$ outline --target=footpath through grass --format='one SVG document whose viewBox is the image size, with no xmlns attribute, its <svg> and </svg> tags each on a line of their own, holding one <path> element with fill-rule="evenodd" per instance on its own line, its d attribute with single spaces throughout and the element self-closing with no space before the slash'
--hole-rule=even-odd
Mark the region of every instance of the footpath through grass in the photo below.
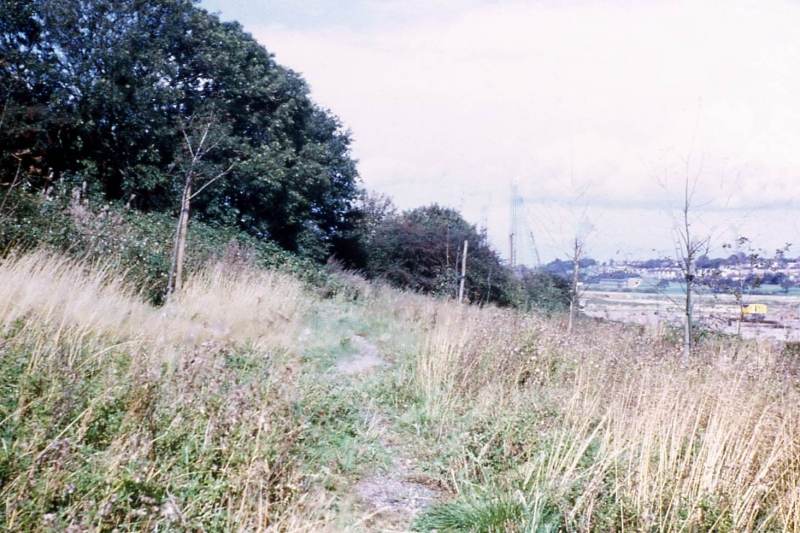
<svg viewBox="0 0 800 533">
<path fill-rule="evenodd" d="M 592 322 L 581 323 L 578 334 L 567 336 L 558 320 L 488 308 L 480 309 L 377 289 L 355 302 L 340 302 L 335 310 L 323 313 L 344 348 L 334 361 L 346 360 L 359 350 L 352 340 L 363 337 L 378 348 L 386 364 L 373 367 L 363 376 L 342 376 L 339 384 L 362 399 L 358 411 L 369 419 L 369 440 L 379 451 L 349 480 L 357 501 L 344 523 L 370 530 L 471 531 L 793 531 L 800 527 L 800 385 L 798 360 L 779 345 L 722 338 L 704 339 L 688 364 L 681 359 L 680 348 L 672 339 L 651 335 L 637 328 Z M 385 476 L 377 480 L 395 488 L 396 501 L 370 488 L 376 469 Z"/>
<path fill-rule="evenodd" d="M 347 290 L 322 298 L 294 277 L 235 265 L 214 265 L 191 277 L 180 297 L 155 308 L 120 282 L 115 272 L 37 252 L 0 263 L 0 521 L 7 530 L 515 531 L 796 531 L 800 526 L 800 365 L 778 345 L 717 338 L 704 341 L 687 365 L 673 341 L 612 324 L 581 323 L 576 335 L 566 336 L 559 320 L 491 308 L 461 306 L 350 279 Z"/>
<path fill-rule="evenodd" d="M 0 328 L 0 521 L 6 530 L 208 530 L 326 530 L 407 529 L 422 506 L 403 507 L 403 494 L 369 492 L 370 485 L 394 484 L 402 492 L 410 487 L 411 466 L 398 475 L 394 404 L 400 372 L 419 345 L 420 335 L 370 307 L 371 298 L 354 301 L 348 296 L 320 299 L 299 281 L 284 275 L 219 265 L 193 277 L 180 297 L 160 308 L 153 307 L 120 283 L 114 272 L 42 253 L 10 258 L 0 265 Z"/>
</svg>

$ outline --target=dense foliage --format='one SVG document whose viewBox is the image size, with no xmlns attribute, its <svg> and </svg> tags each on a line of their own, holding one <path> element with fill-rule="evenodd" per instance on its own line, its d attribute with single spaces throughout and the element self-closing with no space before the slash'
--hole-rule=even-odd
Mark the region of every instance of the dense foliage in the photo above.
<svg viewBox="0 0 800 533">
<path fill-rule="evenodd" d="M 72 256 L 99 263 L 125 274 L 126 280 L 138 288 L 153 302 L 161 302 L 165 294 L 176 219 L 164 213 L 143 213 L 110 203 L 82 200 L 55 191 L 49 198 L 25 193 L 12 195 L 7 205 L 14 208 L 7 213 L 0 213 L 0 254 L 12 249 L 21 250 L 44 248 L 65 252 Z M 186 270 L 194 273 L 210 262 L 221 260 L 231 267 L 237 264 L 279 269 L 293 274 L 313 286 L 329 291 L 337 290 L 335 283 L 319 265 L 284 250 L 272 242 L 258 239 L 236 229 L 197 221 L 189 227 Z"/>
<path fill-rule="evenodd" d="M 39 191 L 66 180 L 86 182 L 89 192 L 147 211 L 175 212 L 180 198 L 179 168 L 185 155 L 182 132 L 198 123 L 208 126 L 216 141 L 201 170 L 210 174 L 234 164 L 231 173 L 197 197 L 192 210 L 204 221 L 238 227 L 255 237 L 271 239 L 287 249 L 320 259 L 348 244 L 344 236 L 352 218 L 352 202 L 358 193 L 357 172 L 349 151 L 350 138 L 333 115 L 311 102 L 307 85 L 297 74 L 277 64 L 271 55 L 236 23 L 223 22 L 194 5 L 191 0 L 33 0 L 29 2 L 0 1 L 0 182 Z"/>
<path fill-rule="evenodd" d="M 468 242 L 465 296 L 469 301 L 480 304 L 489 303 L 549 311 L 562 309 L 568 300 L 568 288 L 565 282 L 549 274 L 524 269 L 512 271 L 491 247 L 485 234 L 469 223 L 455 210 L 435 205 L 415 209 L 398 214 L 385 200 L 371 199 L 362 210 L 365 215 L 360 224 L 366 240 L 368 276 L 383 278 L 398 286 L 426 293 L 455 297 L 459 289 L 464 243 Z"/>
<path fill-rule="evenodd" d="M 469 242 L 466 288 L 469 302 L 527 306 L 538 298 L 548 310 L 566 294 L 550 277 L 518 275 L 504 266 L 484 235 L 453 210 L 432 206 L 398 214 L 388 199 L 366 197 L 360 187 L 348 135 L 334 116 L 310 101 L 308 87 L 299 75 L 277 64 L 271 55 L 236 23 L 222 22 L 188 0 L 33 0 L 25 3 L 0 1 L 0 185 L 1 252 L 11 243 L 43 244 L 81 252 L 77 255 L 110 259 L 134 274 L 155 298 L 162 292 L 172 246 L 172 235 L 187 168 L 191 168 L 199 188 L 222 175 L 191 201 L 190 270 L 236 241 L 260 252 L 259 263 L 270 264 L 279 255 L 276 246 L 320 262 L 333 256 L 346 266 L 416 291 L 455 297 L 459 283 L 459 256 L 465 241 Z M 205 141 L 202 157 L 197 155 L 198 138 Z"/>
<path fill-rule="evenodd" d="M 563 311 L 568 307 L 570 298 L 570 285 L 568 279 L 562 276 L 558 276 L 541 270 L 536 270 L 521 266 L 516 269 L 517 278 L 520 285 L 521 295 L 517 306 L 527 311 L 533 310 L 544 312 Z"/>
<path fill-rule="evenodd" d="M 557 258 L 543 266 L 543 270 L 555 276 L 566 278 L 572 278 L 574 267 L 574 262 L 571 260 L 564 260 Z M 578 262 L 579 269 L 585 269 L 596 265 L 597 261 L 591 258 L 581 258 Z"/>
<path fill-rule="evenodd" d="M 474 226 L 466 222 L 457 211 L 435 205 L 408 211 L 399 215 L 387 217 L 381 225 L 376 228 L 369 247 L 368 270 L 370 274 L 383 277 L 400 286 L 427 293 L 445 294 L 453 296 L 457 293 L 460 277 L 460 265 L 464 242 L 468 242 L 467 297 L 472 302 L 492 301 L 504 304 L 512 304 L 513 296 L 508 293 L 510 272 L 502 266 L 496 253 L 489 245 L 485 234 L 479 233 Z"/>
</svg>

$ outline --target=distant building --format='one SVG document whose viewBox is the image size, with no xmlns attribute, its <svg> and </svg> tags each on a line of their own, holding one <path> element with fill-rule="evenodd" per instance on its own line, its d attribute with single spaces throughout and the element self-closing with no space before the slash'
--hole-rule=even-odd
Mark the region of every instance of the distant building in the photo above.
<svg viewBox="0 0 800 533">
<path fill-rule="evenodd" d="M 631 277 L 626 280 L 626 288 L 629 289 L 636 289 L 640 287 L 642 283 L 642 281 L 641 277 Z"/>
</svg>

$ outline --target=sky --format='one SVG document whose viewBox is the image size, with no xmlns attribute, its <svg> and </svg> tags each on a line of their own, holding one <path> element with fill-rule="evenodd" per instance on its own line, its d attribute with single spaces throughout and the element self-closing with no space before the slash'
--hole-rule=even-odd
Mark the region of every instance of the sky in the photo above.
<svg viewBox="0 0 800 533">
<path fill-rule="evenodd" d="M 402 209 L 437 203 L 459 209 L 470 222 L 486 229 L 497 250 L 507 256 L 512 186 L 525 200 L 518 212 L 520 259 L 529 263 L 566 257 L 575 234 L 584 237 L 589 255 L 605 261 L 674 255 L 674 229 L 687 176 L 693 188 L 693 230 L 710 238 L 716 252 L 742 234 L 769 252 L 792 241 L 795 256 L 800 251 L 800 0 L 659 1 L 497 0 L 203 0 L 200 5 L 227 20 L 237 20 L 284 65 L 300 73 L 309 83 L 314 100 L 333 111 L 352 133 L 354 153 L 365 188 L 391 196 Z"/>
</svg>

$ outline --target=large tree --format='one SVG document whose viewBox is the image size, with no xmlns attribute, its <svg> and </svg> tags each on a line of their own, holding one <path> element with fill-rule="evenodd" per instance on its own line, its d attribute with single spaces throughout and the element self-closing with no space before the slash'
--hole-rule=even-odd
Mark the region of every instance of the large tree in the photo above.
<svg viewBox="0 0 800 533">
<path fill-rule="evenodd" d="M 459 283 L 460 258 L 464 248 L 464 241 L 468 242 L 467 273 L 465 287 L 468 300 L 474 303 L 494 302 L 503 305 L 512 305 L 518 296 L 510 269 L 503 265 L 497 254 L 490 246 L 486 235 L 464 220 L 456 210 L 433 205 L 408 211 L 398 215 L 391 214 L 373 230 L 369 243 L 368 273 L 373 276 L 382 277 L 400 286 L 423 292 L 446 295 L 455 297 Z"/>
<path fill-rule="evenodd" d="M 255 236 L 273 239 L 289 250 L 299 250 L 321 258 L 331 253 L 350 223 L 353 202 L 358 193 L 357 172 L 350 151 L 350 139 L 336 118 L 310 100 L 307 85 L 297 74 L 275 63 L 274 58 L 236 23 L 225 23 L 186 0 L 34 0 L 27 2 L 0 0 L 0 112 L 0 184 L 21 165 L 27 187 L 35 189 L 74 179 L 86 182 L 92 191 L 144 210 L 177 211 L 183 185 L 179 168 L 182 142 L 180 126 L 199 114 L 213 115 L 226 136 L 205 164 L 226 169 L 233 160 L 239 161 L 226 180 L 198 197 L 192 211 L 206 221 L 238 226 Z"/>
</svg>

